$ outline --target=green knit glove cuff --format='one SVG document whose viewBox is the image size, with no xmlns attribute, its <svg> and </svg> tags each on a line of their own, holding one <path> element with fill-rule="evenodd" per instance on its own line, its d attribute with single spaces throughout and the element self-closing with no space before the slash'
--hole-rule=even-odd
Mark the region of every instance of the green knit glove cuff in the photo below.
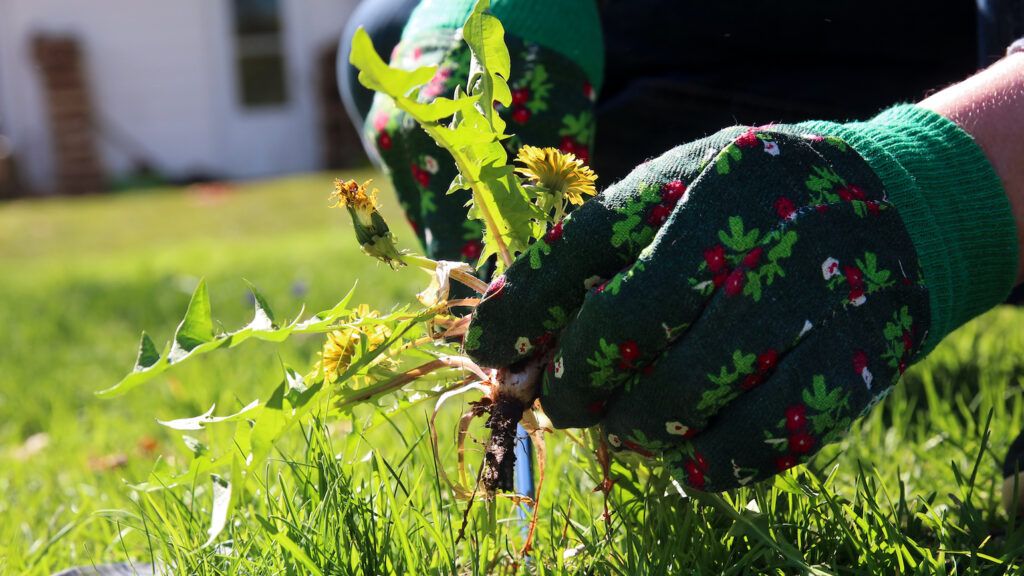
<svg viewBox="0 0 1024 576">
<path fill-rule="evenodd" d="M 595 0 L 492 0 L 490 12 L 500 19 L 507 33 L 557 52 L 577 64 L 584 72 L 596 91 L 600 91 L 604 73 L 604 52 L 602 30 Z M 460 29 L 476 4 L 476 0 L 424 0 L 415 9 L 403 33 L 403 39 L 412 38 L 422 33 L 443 29 Z"/>
<path fill-rule="evenodd" d="M 931 330 L 924 345 L 925 354 L 957 327 L 1003 301 L 1014 285 L 1018 259 L 1016 228 L 1010 206 L 1000 181 L 981 149 L 968 134 L 951 121 L 931 111 L 912 105 L 902 105 L 891 108 L 866 122 L 842 124 L 826 122 L 806 122 L 799 127 L 821 134 L 838 136 L 851 145 L 877 173 L 903 220 L 915 247 L 930 295 Z"/>
</svg>

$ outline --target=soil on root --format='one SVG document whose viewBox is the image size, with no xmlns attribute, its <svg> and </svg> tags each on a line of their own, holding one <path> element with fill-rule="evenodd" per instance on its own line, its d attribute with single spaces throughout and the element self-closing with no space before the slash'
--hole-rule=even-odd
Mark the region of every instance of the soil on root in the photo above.
<svg viewBox="0 0 1024 576">
<path fill-rule="evenodd" d="M 481 474 L 481 482 L 487 494 L 492 495 L 498 490 L 512 492 L 514 487 L 515 444 L 518 424 L 526 407 L 520 400 L 504 395 L 499 395 L 493 404 L 489 407 L 490 413 L 485 426 L 491 430 L 491 436 L 486 447 L 484 465 Z"/>
</svg>

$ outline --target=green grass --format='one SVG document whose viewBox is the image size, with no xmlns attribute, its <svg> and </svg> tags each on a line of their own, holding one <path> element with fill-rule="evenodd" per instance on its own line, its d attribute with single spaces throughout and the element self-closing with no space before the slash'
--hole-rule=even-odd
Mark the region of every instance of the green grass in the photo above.
<svg viewBox="0 0 1024 576">
<path fill-rule="evenodd" d="M 279 348 L 255 342 L 181 366 L 153 383 L 114 400 L 96 400 L 91 392 L 116 382 L 131 365 L 139 332 L 146 328 L 160 344 L 170 336 L 199 277 L 210 283 L 215 316 L 231 329 L 248 321 L 245 278 L 258 285 L 282 316 L 329 307 L 360 278 L 355 300 L 383 308 L 409 299 L 426 277 L 415 271 L 393 272 L 358 253 L 344 213 L 325 209 L 329 175 L 247 184 L 222 195 L 168 190 L 113 197 L 0 205 L 0 552 L 0 574 L 48 574 L 73 565 L 157 557 L 181 574 L 365 573 L 477 574 L 513 571 L 508 552 L 520 546 L 522 525 L 509 503 L 500 500 L 491 519 L 484 505 L 475 505 L 465 540 L 456 542 L 464 508 L 439 485 L 424 424 L 429 405 L 390 415 L 365 411 L 356 419 L 312 420 L 279 445 L 279 453 L 249 481 L 228 527 L 213 546 L 205 547 L 211 504 L 209 477 L 198 477 L 194 486 L 136 494 L 126 484 L 144 481 L 159 457 L 183 468 L 189 454 L 180 438 L 154 421 L 198 415 L 216 401 L 219 414 L 234 411 L 255 398 L 265 399 L 281 377 L 280 362 L 306 368 L 313 360 L 320 340 L 308 337 Z M 826 449 L 813 463 L 770 484 L 716 496 L 683 499 L 664 478 L 633 461 L 616 463 L 610 526 L 602 519 L 603 498 L 592 490 L 600 477 L 588 455 L 559 432 L 548 440 L 547 475 L 536 545 L 527 567 L 536 573 L 701 574 L 793 573 L 1020 573 L 1024 530 L 999 509 L 999 460 L 1024 423 L 1024 312 L 1001 308 L 950 336 L 929 360 L 911 370 L 896 391 L 840 444 Z M 454 470 L 453 423 L 459 408 L 450 407 L 442 430 L 442 462 Z M 211 444 L 230 436 L 229 424 L 194 434 Z M 393 222 L 399 222 L 389 191 L 384 198 Z M 35 452 L 25 441 L 49 440 Z"/>
</svg>

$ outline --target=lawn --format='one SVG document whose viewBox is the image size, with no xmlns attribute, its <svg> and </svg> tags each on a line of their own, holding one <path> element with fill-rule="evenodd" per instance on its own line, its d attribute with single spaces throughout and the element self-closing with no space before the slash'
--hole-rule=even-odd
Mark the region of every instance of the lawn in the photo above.
<svg viewBox="0 0 1024 576">
<path fill-rule="evenodd" d="M 50 574 L 68 566 L 156 557 L 180 574 L 368 574 L 391 573 L 478 574 L 497 572 L 652 574 L 836 573 L 999 574 L 1024 570 L 1024 529 L 999 509 L 999 465 L 1005 449 L 1024 425 L 1024 311 L 1000 308 L 951 335 L 927 361 L 913 368 L 895 392 L 840 443 L 823 451 L 814 462 L 765 485 L 718 495 L 681 496 L 662 475 L 633 460 L 615 464 L 610 523 L 602 518 L 604 499 L 592 490 L 600 477 L 584 450 L 559 432 L 548 441 L 546 484 L 533 556 L 515 566 L 509 553 L 521 545 L 523 524 L 508 501 L 499 501 L 494 519 L 475 506 L 465 539 L 456 541 L 464 510 L 438 483 L 425 426 L 427 405 L 393 415 L 368 413 L 357 418 L 313 419 L 279 444 L 276 456 L 245 487 L 226 529 L 212 545 L 204 546 L 212 502 L 208 474 L 188 486 L 146 493 L 132 490 L 157 465 L 183 468 L 191 456 L 180 436 L 155 422 L 198 415 L 216 402 L 218 413 L 229 413 L 269 394 L 282 378 L 281 362 L 304 369 L 314 361 L 319 338 L 302 338 L 282 348 L 255 342 L 187 364 L 120 398 L 99 401 L 92 392 L 115 383 L 131 366 L 140 331 L 145 328 L 159 344 L 170 337 L 200 276 L 209 282 L 215 316 L 231 329 L 246 323 L 251 310 L 245 279 L 260 287 L 281 317 L 330 307 L 359 279 L 355 300 L 383 309 L 410 299 L 427 277 L 414 270 L 391 271 L 358 252 L 345 213 L 326 209 L 331 176 L 324 174 L 216 188 L 154 190 L 116 196 L 12 203 L 0 206 L 0 516 L 0 574 Z M 226 430 L 213 426 L 190 434 L 211 445 Z M 392 224 L 401 221 L 389 189 L 383 199 Z M 455 461 L 450 433 L 441 439 L 444 462 Z M 444 416 L 452 425 L 459 409 L 452 407 Z M 394 226 L 408 246 L 410 230 Z"/>
</svg>

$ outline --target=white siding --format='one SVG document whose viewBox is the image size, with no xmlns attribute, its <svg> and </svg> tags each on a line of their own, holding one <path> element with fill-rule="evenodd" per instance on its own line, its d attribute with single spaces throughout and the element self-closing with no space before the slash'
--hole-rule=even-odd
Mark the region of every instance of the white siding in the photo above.
<svg viewBox="0 0 1024 576">
<path fill-rule="evenodd" d="M 72 33 L 82 41 L 92 97 L 98 118 L 127 140 L 135 143 L 160 171 L 178 177 L 199 172 L 241 178 L 317 169 L 321 160 L 316 92 L 316 58 L 324 46 L 334 44 L 356 0 L 282 0 L 285 50 L 288 63 L 289 103 L 274 109 L 244 110 L 237 95 L 230 4 L 225 0 L 0 0 L 0 123 L 10 135 L 30 185 L 44 190 L 52 186 L 53 171 L 45 102 L 32 61 L 30 39 L 35 32 Z M 102 148 L 105 166 L 113 176 L 130 168 L 130 153 L 105 139 Z"/>
</svg>

